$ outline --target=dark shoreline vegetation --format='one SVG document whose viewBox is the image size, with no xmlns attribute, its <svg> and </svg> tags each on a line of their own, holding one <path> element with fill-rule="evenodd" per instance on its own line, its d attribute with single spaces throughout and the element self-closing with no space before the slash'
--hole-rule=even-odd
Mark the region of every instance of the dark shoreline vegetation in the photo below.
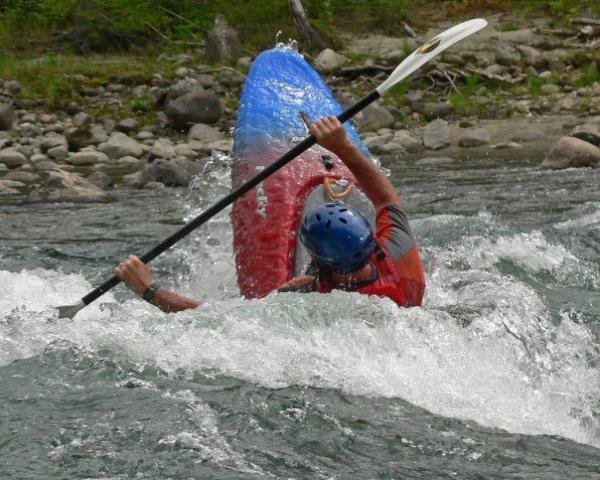
<svg viewBox="0 0 600 480">
<path fill-rule="evenodd" d="M 241 90 L 252 61 L 261 51 L 294 39 L 300 51 L 324 78 L 344 108 L 374 89 L 405 58 L 421 44 L 454 24 L 474 17 L 486 17 L 489 26 L 457 47 L 447 50 L 354 119 L 367 146 L 374 155 L 429 161 L 432 157 L 412 158 L 417 155 L 464 155 L 469 151 L 511 150 L 546 155 L 542 168 L 600 165 L 600 7 L 596 1 L 478 0 L 433 1 L 429 0 L 305 0 L 234 2 L 230 0 L 203 1 L 147 0 L 139 3 L 122 0 L 8 0 L 0 4 L 0 197 L 10 199 L 27 198 L 32 201 L 112 201 L 107 192 L 114 184 L 148 188 L 187 185 L 213 152 L 230 152 Z"/>
<path fill-rule="evenodd" d="M 0 5 L 0 79 L 19 81 L 22 87 L 21 97 L 39 101 L 51 109 L 63 109 L 66 102 L 80 99 L 80 90 L 85 87 L 93 88 L 116 81 L 132 85 L 151 81 L 156 73 L 172 79 L 178 66 L 176 54 L 188 54 L 199 64 L 209 63 L 204 54 L 206 33 L 214 26 L 215 16 L 220 13 L 239 33 L 241 53 L 251 57 L 274 45 L 276 39 L 300 38 L 286 1 L 258 0 L 243 2 L 232 0 L 151 0 L 132 2 L 121 0 L 4 0 Z M 551 27 L 559 28 L 575 16 L 600 14 L 600 4 L 594 0 L 453 0 L 447 1 L 415 0 L 303 0 L 303 4 L 312 25 L 326 36 L 332 47 L 343 50 L 348 42 L 348 32 L 357 36 L 373 33 L 404 37 L 403 21 L 420 31 L 435 27 L 440 21 L 502 13 L 508 17 L 499 28 L 508 31 L 530 26 L 532 19 L 544 18 Z M 449 93 L 447 98 L 459 112 L 486 116 L 485 104 L 472 97 L 473 92 L 481 86 L 482 79 L 476 74 L 459 79 L 463 89 Z M 118 106 L 91 110 L 98 115 L 135 115 L 148 122 L 154 121 L 154 108 L 148 98 L 133 98 Z M 577 58 L 578 70 L 570 75 L 574 88 L 590 85 L 600 78 L 597 59 Z M 402 105 L 408 84 L 403 84 L 386 100 L 388 104 Z M 532 97 L 539 97 L 542 81 L 529 74 L 527 88 Z M 315 56 L 321 48 L 300 41 L 301 52 Z M 363 54 L 349 55 L 351 62 L 359 63 L 367 58 Z M 236 109 L 237 97 L 226 98 L 226 106 Z M 506 85 L 496 85 L 488 80 L 485 85 L 491 84 L 500 91 L 507 90 Z M 545 83 L 558 83 L 561 79 L 556 75 Z M 428 87 L 427 82 L 422 80 L 415 87 Z M 406 44 L 407 53 L 412 50 L 412 45 Z M 360 96 L 362 89 L 352 92 Z"/>
</svg>

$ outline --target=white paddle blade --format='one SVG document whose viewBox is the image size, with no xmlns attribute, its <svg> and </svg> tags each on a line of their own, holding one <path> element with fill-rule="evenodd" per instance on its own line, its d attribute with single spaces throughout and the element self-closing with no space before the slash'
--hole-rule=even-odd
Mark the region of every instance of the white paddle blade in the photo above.
<svg viewBox="0 0 600 480">
<path fill-rule="evenodd" d="M 378 93 L 382 96 L 394 85 L 404 79 L 431 59 L 457 42 L 482 29 L 487 25 L 487 21 L 483 19 L 473 19 L 455 26 L 443 32 L 424 44 L 407 57 L 377 89 Z"/>
</svg>

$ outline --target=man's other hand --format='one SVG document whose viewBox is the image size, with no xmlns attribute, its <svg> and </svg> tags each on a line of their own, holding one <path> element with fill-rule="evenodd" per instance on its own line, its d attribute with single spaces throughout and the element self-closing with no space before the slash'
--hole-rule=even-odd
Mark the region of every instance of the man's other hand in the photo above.
<svg viewBox="0 0 600 480">
<path fill-rule="evenodd" d="M 141 296 L 145 290 L 147 288 L 153 283 L 152 279 L 152 275 L 148 267 L 135 255 L 129 255 L 129 257 L 121 262 L 116 268 L 115 271 L 116 276 L 122 280 L 131 290 Z"/>
</svg>

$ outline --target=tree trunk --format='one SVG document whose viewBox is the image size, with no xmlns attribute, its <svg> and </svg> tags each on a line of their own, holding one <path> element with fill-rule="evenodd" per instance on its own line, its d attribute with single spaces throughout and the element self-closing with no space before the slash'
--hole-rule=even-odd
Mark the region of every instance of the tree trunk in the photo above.
<svg viewBox="0 0 600 480">
<path fill-rule="evenodd" d="M 321 48 L 325 48 L 331 45 L 332 43 L 330 39 L 310 25 L 303 6 L 300 0 L 289 0 L 289 4 L 293 21 L 303 40 L 308 44 Z"/>
</svg>

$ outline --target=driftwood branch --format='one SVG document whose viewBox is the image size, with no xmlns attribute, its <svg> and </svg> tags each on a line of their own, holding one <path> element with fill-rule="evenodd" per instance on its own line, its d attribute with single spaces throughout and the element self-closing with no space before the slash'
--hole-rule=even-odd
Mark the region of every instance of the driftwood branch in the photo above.
<svg viewBox="0 0 600 480">
<path fill-rule="evenodd" d="M 600 26 L 600 19 L 599 19 L 578 18 L 571 20 L 571 22 L 575 25 L 583 25 Z"/>
<path fill-rule="evenodd" d="M 394 70 L 396 66 L 385 66 L 379 65 L 373 64 L 375 65 L 363 65 L 352 67 L 346 67 L 341 69 L 337 74 L 342 76 L 351 77 L 359 76 L 359 75 L 377 72 L 390 72 Z"/>
</svg>

